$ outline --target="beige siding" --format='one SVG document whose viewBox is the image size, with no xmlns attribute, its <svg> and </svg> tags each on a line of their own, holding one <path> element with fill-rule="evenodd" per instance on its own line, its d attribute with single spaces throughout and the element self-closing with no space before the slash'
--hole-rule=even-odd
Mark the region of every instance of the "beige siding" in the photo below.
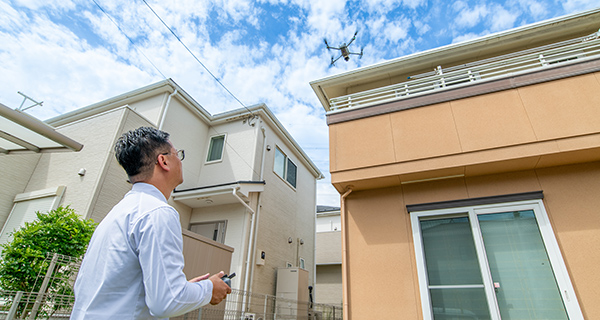
<svg viewBox="0 0 600 320">
<path fill-rule="evenodd" d="M 338 306 L 342 305 L 342 284 L 341 263 L 336 265 L 317 265 L 317 274 L 314 292 L 314 298 L 316 303 L 325 304 L 330 304 Z"/>
<path fill-rule="evenodd" d="M 314 271 L 315 221 L 315 216 L 316 201 L 315 197 L 316 187 L 315 179 L 308 169 L 299 160 L 296 155 L 282 139 L 276 135 L 271 128 L 267 126 L 267 144 L 273 148 L 266 153 L 264 168 L 265 189 L 261 196 L 262 206 L 258 223 L 258 229 L 257 250 L 266 252 L 265 266 L 255 266 L 255 270 L 253 290 L 257 292 L 275 294 L 276 268 L 284 268 L 287 261 L 295 267 L 298 253 L 300 257 L 304 258 L 309 272 L 309 285 L 314 283 Z M 297 188 L 293 188 L 273 171 L 275 146 L 279 147 L 298 166 L 297 177 Z M 304 241 L 303 245 L 298 246 L 298 238 Z M 292 244 L 287 242 L 291 236 Z"/>
<path fill-rule="evenodd" d="M 341 231 L 334 231 L 330 232 L 320 232 L 316 234 L 316 261 L 317 265 L 324 264 L 341 264 L 342 259 L 341 254 Z"/>
<path fill-rule="evenodd" d="M 2 187 L 0 189 L 0 229 L 2 228 L 12 209 L 14 203 L 14 199 L 17 194 L 23 193 L 38 161 L 41 156 L 42 155 L 30 153 L 32 154 L 20 154 L 0 155 L 0 183 Z"/>
<path fill-rule="evenodd" d="M 118 163 L 115 157 L 114 145 L 119 137 L 124 133 L 130 130 L 138 128 L 142 126 L 151 126 L 153 125 L 136 113 L 128 109 L 124 109 L 123 117 L 120 122 L 120 126 L 112 133 L 113 137 L 109 145 L 110 146 L 105 155 L 104 172 L 99 180 L 98 186 L 96 191 L 97 195 L 94 200 L 90 202 L 90 208 L 88 217 L 97 222 L 101 221 L 108 213 L 123 197 L 131 188 L 131 184 L 127 182 L 128 177 L 124 169 Z"/>
<path fill-rule="evenodd" d="M 76 153 L 72 152 L 43 154 L 38 163 L 25 190 L 27 192 L 63 185 L 67 186 L 61 205 L 69 205 L 83 216 L 87 217 L 90 203 L 94 197 L 94 193 L 102 174 L 107 156 L 111 149 L 115 133 L 119 125 L 124 109 L 120 108 L 59 127 L 59 132 L 77 141 L 81 142 L 84 146 L 82 150 Z M 86 168 L 86 176 L 81 176 L 77 173 L 82 168 Z"/>
</svg>

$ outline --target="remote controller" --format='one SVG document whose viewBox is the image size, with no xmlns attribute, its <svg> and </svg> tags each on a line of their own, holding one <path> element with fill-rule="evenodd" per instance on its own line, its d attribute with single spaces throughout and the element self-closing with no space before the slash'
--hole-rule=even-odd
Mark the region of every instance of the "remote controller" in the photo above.
<svg viewBox="0 0 600 320">
<path fill-rule="evenodd" d="M 230 288 L 231 286 L 231 279 L 235 277 L 235 275 L 237 274 L 233 273 L 229 275 L 225 275 L 221 278 Z"/>
</svg>

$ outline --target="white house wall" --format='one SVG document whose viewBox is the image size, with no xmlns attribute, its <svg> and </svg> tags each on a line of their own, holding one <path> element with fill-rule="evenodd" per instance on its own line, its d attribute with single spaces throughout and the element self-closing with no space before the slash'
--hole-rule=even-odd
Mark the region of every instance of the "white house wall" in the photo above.
<svg viewBox="0 0 600 320">
<path fill-rule="evenodd" d="M 208 138 L 208 125 L 189 109 L 176 99 L 172 99 L 165 115 L 165 119 L 162 129 L 170 134 L 170 139 L 176 149 L 185 149 L 185 159 L 183 162 L 183 170 L 184 182 L 176 188 L 180 190 L 198 187 L 198 180 L 201 174 L 202 168 L 204 162 Z"/>
<path fill-rule="evenodd" d="M 241 181 L 257 180 L 260 167 L 254 167 L 254 155 L 255 155 L 257 128 L 251 126 L 239 119 L 234 121 L 211 127 L 209 130 L 209 136 L 206 140 L 206 145 L 203 150 L 204 154 L 203 162 L 203 169 L 198 182 L 198 186 L 207 186 L 230 182 Z M 222 160 L 210 163 L 206 162 L 210 137 L 225 134 L 226 136 Z"/>
<path fill-rule="evenodd" d="M 248 237 L 248 214 L 245 208 L 238 204 L 230 204 L 226 205 L 216 206 L 193 209 L 191 214 L 190 223 L 213 222 L 227 220 L 225 239 L 224 244 L 236 249 L 233 252 L 230 272 L 235 272 L 239 275 L 242 275 L 246 256 L 245 247 L 247 246 L 246 242 Z M 238 280 L 236 287 L 240 287 L 240 280 Z"/>
<path fill-rule="evenodd" d="M 161 111 L 163 108 L 170 93 L 162 93 L 139 101 L 133 102 L 128 104 L 130 109 L 132 109 L 152 123 L 153 126 L 158 126 L 160 119 Z M 174 102 L 174 99 L 170 100 Z"/>
</svg>

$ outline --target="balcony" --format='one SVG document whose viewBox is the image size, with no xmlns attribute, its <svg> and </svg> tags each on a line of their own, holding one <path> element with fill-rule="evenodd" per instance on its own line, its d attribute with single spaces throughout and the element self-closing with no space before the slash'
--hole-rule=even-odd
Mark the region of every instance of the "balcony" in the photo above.
<svg viewBox="0 0 600 320">
<path fill-rule="evenodd" d="M 521 51 L 460 65 L 444 68 L 440 65 L 433 71 L 408 77 L 406 81 L 392 85 L 348 95 L 336 97 L 329 100 L 331 108 L 329 113 L 355 108 L 360 108 L 397 101 L 411 97 L 430 94 L 454 88 L 480 83 L 527 73 L 545 68 L 550 68 L 559 64 L 566 64 L 578 61 L 594 59 L 600 57 L 600 30 L 591 35 Z"/>
</svg>

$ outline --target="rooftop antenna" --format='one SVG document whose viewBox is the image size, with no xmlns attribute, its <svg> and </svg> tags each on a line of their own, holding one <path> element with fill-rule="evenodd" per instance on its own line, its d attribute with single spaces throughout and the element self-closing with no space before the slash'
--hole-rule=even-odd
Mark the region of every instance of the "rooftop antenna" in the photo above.
<svg viewBox="0 0 600 320">
<path fill-rule="evenodd" d="M 30 97 L 23 93 L 19 91 L 17 93 L 24 97 L 24 99 L 21 104 L 19 108 L 15 109 L 22 112 L 26 110 L 34 107 L 40 105 L 38 106 L 42 106 L 43 105 L 43 101 L 39 102 Z M 34 104 L 27 107 L 23 107 L 25 103 L 28 99 L 29 100 L 33 102 Z"/>
</svg>

